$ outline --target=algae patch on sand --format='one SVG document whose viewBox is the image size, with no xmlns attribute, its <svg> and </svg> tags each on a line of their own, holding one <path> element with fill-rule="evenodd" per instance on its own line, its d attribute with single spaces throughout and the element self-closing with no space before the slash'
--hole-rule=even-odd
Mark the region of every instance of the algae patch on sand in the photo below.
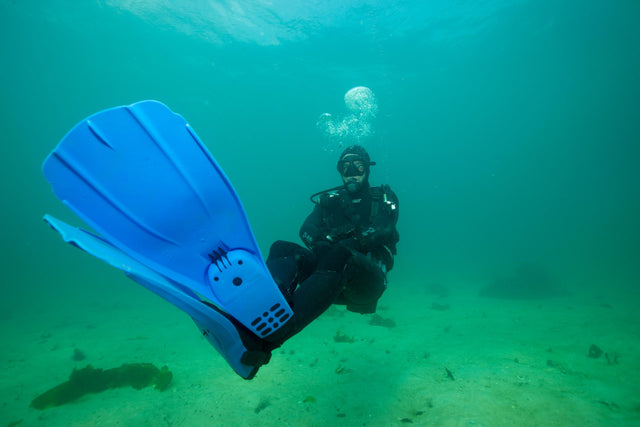
<svg viewBox="0 0 640 427">
<path fill-rule="evenodd" d="M 30 406 L 36 409 L 42 410 L 50 407 L 62 405 L 76 400 L 86 394 L 103 392 L 108 389 L 130 386 L 138 390 L 154 384 L 157 390 L 163 391 L 167 389 L 172 378 L 172 374 L 165 365 L 160 369 L 150 363 L 131 363 L 115 368 L 105 370 L 88 365 L 82 369 L 74 369 L 67 381 L 58 385 L 38 396 L 31 402 Z"/>
</svg>

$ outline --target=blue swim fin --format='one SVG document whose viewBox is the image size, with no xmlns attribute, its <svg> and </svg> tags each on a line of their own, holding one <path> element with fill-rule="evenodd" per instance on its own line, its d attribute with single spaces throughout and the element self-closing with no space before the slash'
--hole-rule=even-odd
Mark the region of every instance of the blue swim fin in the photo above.
<svg viewBox="0 0 640 427">
<path fill-rule="evenodd" d="M 44 219 L 68 241 L 110 264 L 125 271 L 131 278 L 155 292 L 189 314 L 239 375 L 249 379 L 268 358 L 257 357 L 260 340 L 277 342 L 292 320 L 293 313 L 270 276 L 259 250 L 239 198 L 222 170 L 186 121 L 158 101 L 144 101 L 131 105 L 102 111 L 77 124 L 62 140 L 44 162 L 43 171 L 58 198 L 97 232 L 99 236 L 69 226 L 49 216 Z"/>
</svg>

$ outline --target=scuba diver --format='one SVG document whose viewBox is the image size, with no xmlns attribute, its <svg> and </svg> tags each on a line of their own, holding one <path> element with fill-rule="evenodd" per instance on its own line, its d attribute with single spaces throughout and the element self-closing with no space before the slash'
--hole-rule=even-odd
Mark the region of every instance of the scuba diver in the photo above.
<svg viewBox="0 0 640 427">
<path fill-rule="evenodd" d="M 239 197 L 222 169 L 186 120 L 158 101 L 149 100 L 98 112 L 76 124 L 43 162 L 43 172 L 55 195 L 94 231 L 89 231 L 68 224 L 50 215 L 43 218 L 65 241 L 122 271 L 131 279 L 163 298 L 190 316 L 202 334 L 237 374 L 246 379 L 253 378 L 261 366 L 269 362 L 272 351 L 301 330 L 333 304 L 345 304 L 350 311 L 372 314 L 386 286 L 386 273 L 392 268 L 398 236 L 395 226 L 398 218 L 398 199 L 388 186 L 374 187 L 369 186 L 370 166 L 374 165 L 365 149 L 356 145 L 346 149 L 336 164 L 344 185 L 312 195 L 315 208 L 301 227 L 300 235 L 307 248 L 290 242 L 278 241 L 273 244 L 265 263 Z"/>
<path fill-rule="evenodd" d="M 272 246 L 266 262 L 271 274 L 295 314 L 292 335 L 298 332 L 333 304 L 345 305 L 348 310 L 364 314 L 375 312 L 378 300 L 386 289 L 387 274 L 393 267 L 399 235 L 396 229 L 398 217 L 398 198 L 388 185 L 373 187 L 369 184 L 370 166 L 375 165 L 362 145 L 354 145 L 345 149 L 338 160 L 337 167 L 344 185 L 314 194 L 311 199 L 316 206 L 300 228 L 300 236 L 307 248 L 286 241 L 276 241 Z"/>
</svg>

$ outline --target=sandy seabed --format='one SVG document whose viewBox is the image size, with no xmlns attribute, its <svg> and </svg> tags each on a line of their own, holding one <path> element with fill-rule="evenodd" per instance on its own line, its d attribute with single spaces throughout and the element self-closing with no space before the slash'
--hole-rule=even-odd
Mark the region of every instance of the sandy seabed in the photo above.
<svg viewBox="0 0 640 427">
<path fill-rule="evenodd" d="M 174 426 L 387 426 L 402 425 L 475 426 L 640 426 L 640 315 L 635 298 L 582 295 L 540 300 L 503 300 L 479 297 L 473 286 L 450 286 L 448 295 L 432 291 L 403 292 L 397 282 L 382 298 L 377 315 L 396 324 L 372 325 L 373 316 L 354 314 L 336 305 L 273 354 L 272 360 L 250 382 L 237 376 L 201 335 L 186 315 L 142 288 L 129 291 L 126 299 L 116 293 L 100 303 L 59 303 L 40 309 L 36 317 L 13 316 L 2 321 L 2 372 L 0 384 L 0 426 Z M 88 395 L 66 405 L 40 410 L 28 406 L 33 398 L 67 379 L 73 369 L 88 365 L 105 369 L 136 362 L 149 362 L 159 366 L 167 365 L 174 375 L 170 388 L 162 393 L 152 387 L 136 390 L 128 386 Z M 604 350 L 599 358 L 588 357 L 592 343 Z M 86 360 L 73 361 L 75 348 L 86 354 Z"/>
</svg>

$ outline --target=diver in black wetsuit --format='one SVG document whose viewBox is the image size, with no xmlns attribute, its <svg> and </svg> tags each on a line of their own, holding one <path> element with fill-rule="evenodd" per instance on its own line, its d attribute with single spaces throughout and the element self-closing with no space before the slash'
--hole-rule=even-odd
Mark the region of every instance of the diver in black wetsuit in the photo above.
<svg viewBox="0 0 640 427">
<path fill-rule="evenodd" d="M 308 249 L 294 243 L 277 240 L 272 246 L 266 263 L 272 275 L 294 312 L 293 326 L 279 338 L 280 343 L 300 331 L 333 304 L 345 304 L 348 310 L 360 313 L 374 313 L 379 299 L 386 288 L 386 274 L 393 266 L 399 234 L 396 229 L 398 217 L 398 199 L 388 186 L 370 187 L 369 180 L 370 166 L 374 165 L 364 147 L 354 145 L 344 150 L 336 166 L 345 185 L 314 194 L 311 199 L 315 204 L 314 210 L 306 219 L 300 230 L 300 235 Z"/>
</svg>

